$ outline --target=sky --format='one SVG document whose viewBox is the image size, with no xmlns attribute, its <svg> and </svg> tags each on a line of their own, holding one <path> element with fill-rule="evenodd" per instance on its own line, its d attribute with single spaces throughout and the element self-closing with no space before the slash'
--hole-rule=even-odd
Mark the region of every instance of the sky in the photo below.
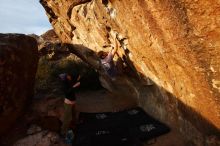
<svg viewBox="0 0 220 146">
<path fill-rule="evenodd" d="M 39 2 L 39 0 L 0 0 L 0 33 L 17 33 L 30 34 L 34 33 L 38 35 L 42 34 L 48 30 L 52 28 L 46 15 L 45 11 Z"/>
</svg>

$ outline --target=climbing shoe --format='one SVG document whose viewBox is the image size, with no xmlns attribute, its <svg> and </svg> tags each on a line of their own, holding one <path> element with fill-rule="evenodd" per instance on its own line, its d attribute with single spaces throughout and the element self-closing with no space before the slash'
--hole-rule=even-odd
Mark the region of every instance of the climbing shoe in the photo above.
<svg viewBox="0 0 220 146">
<path fill-rule="evenodd" d="M 72 145 L 73 144 L 74 136 L 73 130 L 68 130 L 66 134 L 65 140 L 65 144 Z"/>
</svg>

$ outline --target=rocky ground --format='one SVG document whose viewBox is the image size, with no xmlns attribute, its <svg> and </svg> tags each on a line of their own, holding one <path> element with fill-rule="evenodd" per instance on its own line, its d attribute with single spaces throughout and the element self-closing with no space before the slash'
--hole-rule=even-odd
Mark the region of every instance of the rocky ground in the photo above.
<svg viewBox="0 0 220 146">
<path fill-rule="evenodd" d="M 60 125 L 60 121 L 63 115 L 63 100 L 61 97 L 51 96 L 45 96 L 39 97 L 34 99 L 33 99 L 32 103 L 26 113 L 9 132 L 5 136 L 1 138 L 0 146 L 7 146 L 11 145 L 16 146 L 66 146 L 63 142 L 58 133 Z M 113 111 L 117 111 L 125 109 L 131 107 L 136 106 L 132 98 L 126 100 L 122 97 L 115 96 L 103 89 L 95 91 L 85 91 L 77 93 L 77 107 L 78 111 L 87 112 L 96 112 Z M 184 146 L 183 141 L 176 131 L 171 131 L 170 133 L 160 137 L 156 139 L 156 141 L 147 142 L 147 144 L 154 143 L 152 146 Z"/>
</svg>

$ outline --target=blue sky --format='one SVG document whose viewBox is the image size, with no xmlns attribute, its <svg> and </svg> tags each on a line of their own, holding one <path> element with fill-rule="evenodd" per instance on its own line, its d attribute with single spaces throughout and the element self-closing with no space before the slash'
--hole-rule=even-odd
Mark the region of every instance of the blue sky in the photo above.
<svg viewBox="0 0 220 146">
<path fill-rule="evenodd" d="M 20 33 L 29 34 L 33 33 L 38 34 L 38 35 L 43 33 L 52 28 L 49 22 L 44 10 L 42 6 L 40 5 L 39 0 L 0 0 L 0 33 Z"/>
</svg>

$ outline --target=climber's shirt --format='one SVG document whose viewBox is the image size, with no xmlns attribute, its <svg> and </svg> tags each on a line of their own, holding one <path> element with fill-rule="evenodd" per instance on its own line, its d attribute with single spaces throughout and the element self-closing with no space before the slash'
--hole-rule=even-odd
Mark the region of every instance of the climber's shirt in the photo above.
<svg viewBox="0 0 220 146">
<path fill-rule="evenodd" d="M 101 59 L 101 64 L 102 62 L 103 67 L 108 74 L 109 76 L 114 77 L 116 74 L 116 68 L 113 61 L 113 55 L 111 51 L 110 51 L 107 56 L 103 59 Z"/>
<path fill-rule="evenodd" d="M 69 100 L 70 101 L 74 101 L 76 100 L 75 93 L 75 88 L 73 87 L 77 82 L 77 77 L 80 75 L 78 74 L 74 74 L 74 77 L 72 74 L 71 77 L 73 79 L 69 80 L 65 77 L 64 78 L 62 81 L 63 83 L 63 89 L 65 96 L 65 98 Z"/>
</svg>

